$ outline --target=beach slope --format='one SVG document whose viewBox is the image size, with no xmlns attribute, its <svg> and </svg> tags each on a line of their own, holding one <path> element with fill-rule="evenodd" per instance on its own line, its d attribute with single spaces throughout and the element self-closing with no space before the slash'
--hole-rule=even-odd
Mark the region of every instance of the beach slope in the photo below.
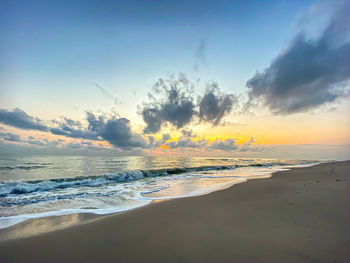
<svg viewBox="0 0 350 263">
<path fill-rule="evenodd" d="M 31 237 L 0 242 L 0 261 L 63 262 L 136 262 L 140 261 L 153 262 L 282 262 L 349 262 L 349 161 L 323 164 L 307 168 L 299 168 L 277 173 L 268 179 L 252 180 L 212 194 L 196 197 L 179 199 L 161 202 L 127 212 L 104 217 L 89 223 L 79 225 L 53 232 Z"/>
</svg>

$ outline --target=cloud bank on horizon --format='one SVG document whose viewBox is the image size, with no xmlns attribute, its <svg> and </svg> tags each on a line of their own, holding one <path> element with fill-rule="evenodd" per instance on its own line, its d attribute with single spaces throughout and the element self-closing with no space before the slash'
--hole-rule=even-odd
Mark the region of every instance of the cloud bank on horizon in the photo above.
<svg viewBox="0 0 350 263">
<path fill-rule="evenodd" d="M 76 139 L 82 139 L 81 144 L 77 143 L 68 143 L 69 148 L 77 149 L 84 145 L 90 148 L 94 148 L 92 144 L 84 140 L 97 141 L 106 141 L 111 145 L 120 150 L 131 150 L 136 148 L 145 149 L 155 149 L 161 146 L 165 149 L 185 149 L 190 148 L 211 150 L 234 151 L 262 151 L 264 147 L 252 145 L 253 138 L 247 143 L 238 146 L 236 139 L 229 139 L 223 140 L 217 139 L 212 142 L 206 139 L 201 139 L 189 129 L 181 129 L 182 137 L 176 141 L 170 134 L 162 134 L 161 138 L 157 139 L 153 136 L 144 136 L 132 131 L 129 120 L 125 118 L 117 118 L 113 116 L 96 115 L 90 112 L 86 112 L 87 127 L 83 127 L 82 123 L 64 117 L 61 121 L 52 121 L 54 126 L 45 125 L 41 119 L 32 117 L 19 109 L 11 111 L 0 109 L 0 123 L 20 129 L 49 132 L 53 134 Z M 38 146 L 56 146 L 63 145 L 64 140 L 57 140 L 49 141 L 46 139 L 38 140 L 31 136 L 26 139 L 22 139 L 20 135 L 9 132 L 0 132 L 0 139 L 11 142 L 20 142 Z"/>
</svg>

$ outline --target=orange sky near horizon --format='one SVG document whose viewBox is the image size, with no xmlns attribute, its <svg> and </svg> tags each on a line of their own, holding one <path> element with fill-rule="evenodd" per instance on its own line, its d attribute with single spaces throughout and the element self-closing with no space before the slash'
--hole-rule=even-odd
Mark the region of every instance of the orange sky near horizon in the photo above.
<svg viewBox="0 0 350 263">
<path fill-rule="evenodd" d="M 338 109 L 332 112 L 321 112 L 319 117 L 315 118 L 315 114 L 297 114 L 286 116 L 275 116 L 268 113 L 254 116 L 255 115 L 234 115 L 226 119 L 230 122 L 233 118 L 236 122 L 225 126 L 213 126 L 206 124 L 201 124 L 189 127 L 198 137 L 193 140 L 205 139 L 211 142 L 217 139 L 225 140 L 230 138 L 236 140 L 239 145 L 249 141 L 252 136 L 254 139 L 254 144 L 271 145 L 317 144 L 347 144 L 350 140 L 350 113 L 350 108 L 348 104 L 342 103 Z M 38 139 L 56 140 L 60 138 L 68 142 L 73 142 L 77 140 L 57 135 L 47 132 L 24 130 L 3 126 L 7 131 L 14 132 L 24 137 L 32 136 Z M 174 129 L 169 129 L 165 128 L 159 133 L 153 136 L 157 139 L 161 139 L 162 134 L 169 133 L 174 140 L 181 138 L 182 134 Z M 95 144 L 99 143 L 108 148 L 111 147 L 108 142 L 104 141 L 92 142 Z M 135 131 L 142 134 L 142 125 L 139 124 Z M 135 123 L 140 123 L 140 120 L 131 120 L 131 126 Z M 167 148 L 163 146 L 163 151 Z"/>
</svg>

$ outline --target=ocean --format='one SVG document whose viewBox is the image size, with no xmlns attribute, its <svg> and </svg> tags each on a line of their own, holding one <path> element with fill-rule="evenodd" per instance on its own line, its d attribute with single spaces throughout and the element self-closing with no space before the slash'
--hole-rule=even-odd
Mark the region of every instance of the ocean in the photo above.
<svg viewBox="0 0 350 263">
<path fill-rule="evenodd" d="M 107 214 L 120 212 L 147 205 L 154 200 L 161 200 L 194 196 L 206 194 L 227 188 L 235 184 L 242 183 L 250 179 L 260 179 L 270 177 L 273 172 L 286 170 L 295 167 L 302 167 L 311 166 L 321 162 L 317 160 L 298 160 L 247 158 L 174 157 L 157 157 L 145 156 L 123 157 L 69 156 L 23 156 L 19 157 L 1 157 L 0 162 L 0 228 L 5 228 L 32 218 L 79 213 Z"/>
</svg>

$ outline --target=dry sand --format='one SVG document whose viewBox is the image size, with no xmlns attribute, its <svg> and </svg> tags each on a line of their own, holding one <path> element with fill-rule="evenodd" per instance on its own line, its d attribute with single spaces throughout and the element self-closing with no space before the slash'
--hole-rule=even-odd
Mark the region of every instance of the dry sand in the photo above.
<svg viewBox="0 0 350 263">
<path fill-rule="evenodd" d="M 308 168 L 299 168 L 277 173 L 268 179 L 253 180 L 204 196 L 160 202 L 124 213 L 101 217 L 88 223 L 76 225 L 65 229 L 26 238 L 4 241 L 0 243 L 0 261 L 65 262 L 134 262 L 141 261 L 152 262 L 159 261 L 186 262 L 190 261 L 203 262 L 349 262 L 349 175 L 350 161 L 324 164 Z"/>
</svg>

